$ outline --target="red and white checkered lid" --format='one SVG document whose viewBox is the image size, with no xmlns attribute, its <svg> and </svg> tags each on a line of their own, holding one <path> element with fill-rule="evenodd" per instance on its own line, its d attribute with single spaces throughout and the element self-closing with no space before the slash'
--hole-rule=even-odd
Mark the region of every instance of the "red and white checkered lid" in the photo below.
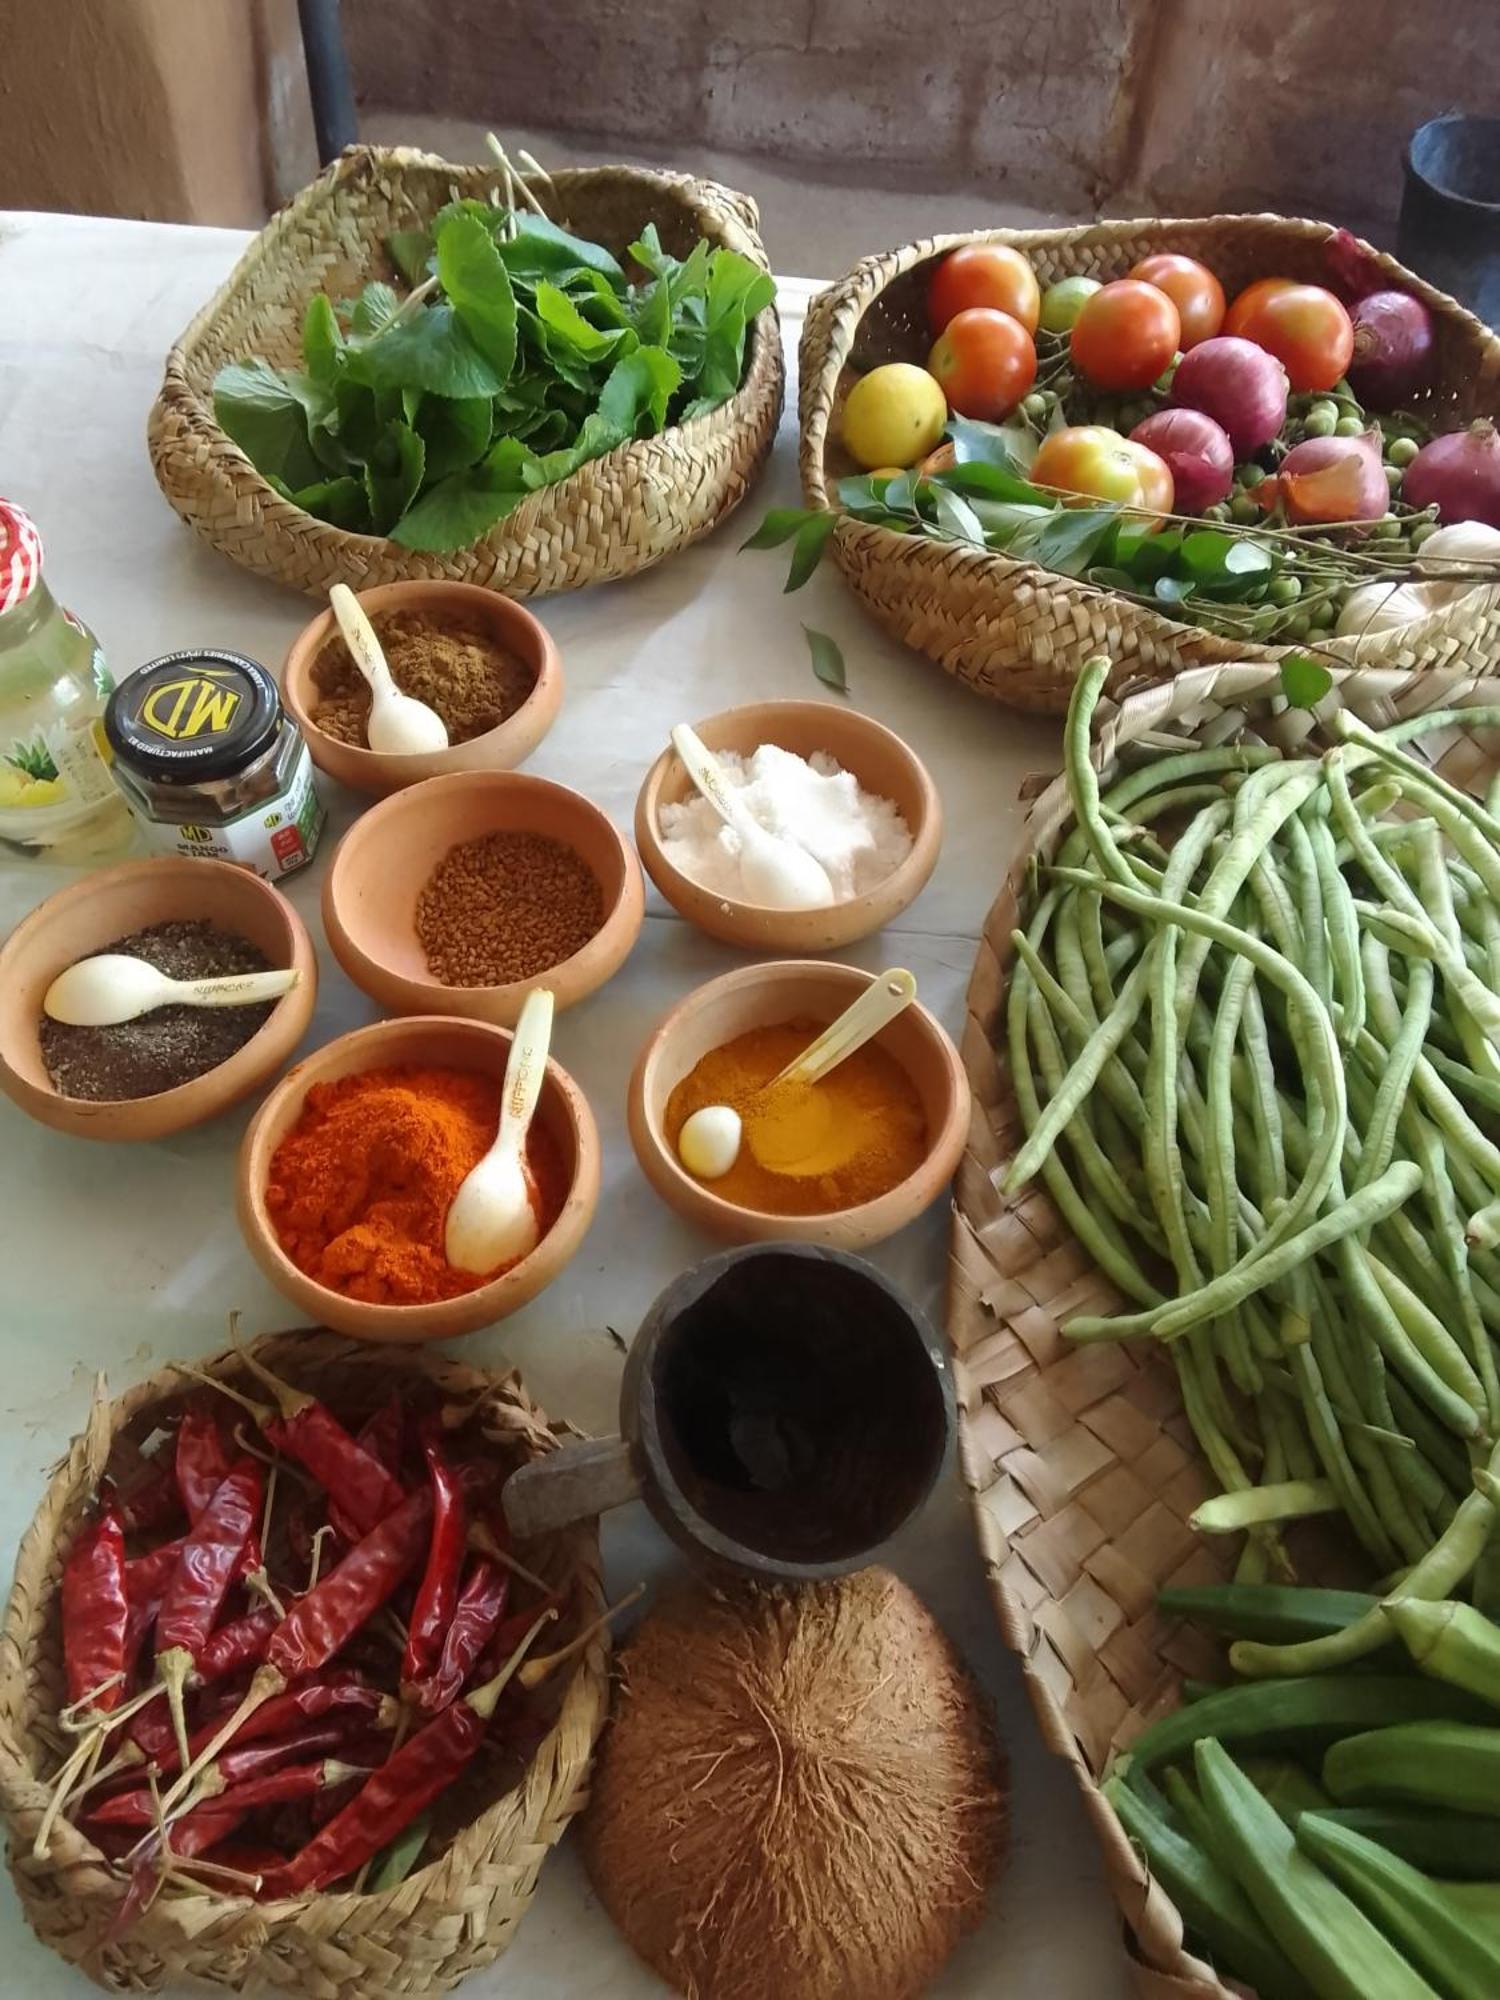
<svg viewBox="0 0 1500 2000">
<path fill-rule="evenodd" d="M 40 535 L 28 514 L 13 502 L 0 498 L 0 615 L 25 601 L 37 583 L 42 570 L 43 552 Z"/>
</svg>

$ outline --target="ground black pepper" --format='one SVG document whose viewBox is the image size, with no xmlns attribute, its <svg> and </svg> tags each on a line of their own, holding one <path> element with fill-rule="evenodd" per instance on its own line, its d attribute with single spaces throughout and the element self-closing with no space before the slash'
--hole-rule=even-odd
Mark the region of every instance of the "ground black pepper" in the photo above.
<svg viewBox="0 0 1500 2000">
<path fill-rule="evenodd" d="M 261 1027 L 277 1002 L 225 1008 L 169 1006 L 110 1027 L 78 1027 L 43 1018 L 40 1028 L 41 1051 L 51 1082 L 64 1096 L 91 1101 L 116 1101 L 140 1098 L 176 1087 L 224 1062 Z M 100 951 L 138 957 L 170 977 L 188 980 L 266 970 L 270 962 L 254 944 L 202 920 L 158 924 L 102 946 Z"/>
</svg>

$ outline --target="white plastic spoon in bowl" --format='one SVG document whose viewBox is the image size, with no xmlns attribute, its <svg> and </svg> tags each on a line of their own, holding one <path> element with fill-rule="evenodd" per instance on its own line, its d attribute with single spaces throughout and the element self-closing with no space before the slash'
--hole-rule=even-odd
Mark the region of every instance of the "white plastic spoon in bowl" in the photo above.
<svg viewBox="0 0 1500 2000">
<path fill-rule="evenodd" d="M 420 754 L 448 748 L 447 726 L 430 706 L 401 692 L 393 680 L 376 633 L 353 591 L 341 582 L 330 587 L 330 603 L 340 631 L 355 662 L 371 689 L 371 705 L 366 726 L 368 748 L 380 754 Z"/>
<path fill-rule="evenodd" d="M 898 967 L 881 975 L 763 1089 L 768 1093 L 780 1086 L 812 1085 L 876 1035 L 915 1000 L 917 988 L 913 973 Z M 697 1179 L 716 1179 L 727 1173 L 737 1158 L 744 1128 L 739 1117 L 729 1106 L 716 1104 L 700 1108 L 685 1121 L 678 1136 L 679 1159 Z M 828 1136 L 833 1120 L 832 1105 L 819 1099 L 818 1110 L 800 1120 L 798 1155 L 782 1157 L 752 1123 L 751 1150 L 761 1165 L 775 1171 L 794 1171 L 799 1161 L 810 1156 L 805 1143 L 811 1133 L 815 1152 Z"/>
<path fill-rule="evenodd" d="M 69 1025 L 96 1027 L 121 1024 L 165 1006 L 235 1007 L 279 998 L 297 984 L 301 975 L 295 967 L 193 980 L 173 979 L 142 959 L 124 953 L 107 953 L 78 960 L 53 980 L 43 998 L 43 1012 L 51 1019 Z"/>
<path fill-rule="evenodd" d="M 819 861 L 797 842 L 766 832 L 726 783 L 720 767 L 692 729 L 680 724 L 672 730 L 672 742 L 694 785 L 740 840 L 742 874 L 748 901 L 769 907 L 788 910 L 817 908 L 835 901 L 831 880 Z"/>
<path fill-rule="evenodd" d="M 481 1274 L 528 1255 L 540 1239 L 540 1226 L 532 1204 L 523 1144 L 542 1089 L 554 1011 L 554 994 L 548 989 L 534 989 L 527 997 L 513 1035 L 503 1083 L 499 1125 L 492 1146 L 463 1179 L 450 1206 L 445 1225 L 445 1254 L 451 1267 Z"/>
</svg>

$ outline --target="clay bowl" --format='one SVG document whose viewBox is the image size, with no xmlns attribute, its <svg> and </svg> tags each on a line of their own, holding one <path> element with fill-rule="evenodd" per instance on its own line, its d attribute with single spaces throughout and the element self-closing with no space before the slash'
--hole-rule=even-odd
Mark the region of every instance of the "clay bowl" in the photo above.
<svg viewBox="0 0 1500 2000">
<path fill-rule="evenodd" d="M 517 602 L 476 585 L 438 579 L 396 582 L 359 592 L 359 601 L 377 625 L 381 614 L 401 610 L 426 611 L 436 620 L 446 614 L 486 625 L 497 642 L 524 661 L 535 677 L 532 692 L 519 709 L 499 726 L 468 741 L 436 752 L 389 756 L 346 743 L 319 728 L 316 718 L 319 694 L 312 677 L 313 664 L 335 630 L 332 610 L 326 610 L 301 631 L 287 655 L 282 672 L 282 698 L 304 734 L 314 763 L 325 773 L 351 788 L 380 796 L 438 775 L 471 770 L 508 770 L 520 764 L 532 753 L 554 723 L 563 695 L 561 658 L 549 634 L 534 615 Z"/>
<path fill-rule="evenodd" d="M 0 1087 L 33 1118 L 60 1131 L 101 1140 L 151 1140 L 203 1123 L 261 1087 L 286 1060 L 303 1037 L 314 1010 L 317 988 L 316 956 L 306 928 L 282 893 L 246 869 L 216 860 L 166 856 L 131 862 L 86 876 L 45 900 L 18 925 L 0 949 Z M 264 1025 L 224 1063 L 171 1090 L 135 1099 L 90 1102 L 63 1096 L 50 1082 L 42 1058 L 38 1031 L 43 997 L 52 980 L 76 959 L 96 953 L 122 935 L 171 920 L 209 920 L 256 943 L 274 967 L 297 966 L 300 983 L 278 1001 Z"/>
<path fill-rule="evenodd" d="M 748 948 L 797 954 L 838 949 L 881 929 L 912 902 L 931 876 L 942 840 L 942 814 L 938 791 L 922 763 L 902 739 L 870 717 L 833 703 L 784 701 L 738 706 L 693 725 L 709 751 L 745 754 L 768 742 L 806 758 L 821 749 L 854 774 L 862 788 L 895 802 L 913 836 L 913 849 L 901 864 L 866 894 L 821 909 L 790 912 L 723 898 L 686 876 L 666 858 L 659 830 L 660 807 L 685 801 L 693 790 L 684 767 L 669 747 L 650 769 L 638 796 L 633 829 L 642 862 L 661 894 L 683 916 L 714 937 Z"/>
<path fill-rule="evenodd" d="M 382 1006 L 395 1012 L 457 1015 L 513 1026 L 529 989 L 541 983 L 553 989 L 559 1010 L 574 1004 L 608 980 L 628 956 L 641 927 L 645 895 L 635 854 L 604 813 L 579 793 L 539 777 L 512 773 L 459 773 L 430 779 L 388 797 L 360 817 L 338 846 L 324 881 L 321 910 L 331 948 L 347 975 Z M 536 832 L 566 843 L 579 853 L 600 881 L 605 915 L 599 930 L 577 953 L 532 980 L 492 986 L 447 986 L 432 976 L 414 926 L 417 898 L 435 868 L 453 846 L 493 831 Z"/>
<path fill-rule="evenodd" d="M 962 1154 L 969 1123 L 970 1092 L 959 1053 L 933 1016 L 917 1003 L 910 1006 L 876 1038 L 907 1072 L 925 1105 L 928 1133 L 928 1154 L 913 1174 L 875 1200 L 817 1216 L 786 1216 L 748 1209 L 727 1201 L 684 1169 L 667 1139 L 663 1122 L 670 1093 L 705 1054 L 753 1028 L 805 1018 L 826 1026 L 879 976 L 837 963 L 782 961 L 747 966 L 727 973 L 690 993 L 660 1023 L 637 1061 L 629 1087 L 627 1121 L 639 1163 L 657 1193 L 680 1214 L 722 1240 L 739 1243 L 783 1239 L 855 1251 L 885 1239 L 925 1210 L 946 1189 Z"/>
<path fill-rule="evenodd" d="M 536 1116 L 551 1132 L 570 1171 L 569 1192 L 557 1221 L 530 1255 L 501 1276 L 459 1297 L 419 1306 L 370 1304 L 346 1297 L 303 1274 L 283 1251 L 265 1202 L 265 1190 L 275 1149 L 300 1117 L 308 1089 L 353 1073 L 406 1064 L 471 1069 L 502 1079 L 512 1038 L 504 1030 L 483 1022 L 436 1016 L 379 1022 L 336 1038 L 295 1066 L 268 1095 L 245 1133 L 237 1165 L 236 1205 L 239 1222 L 251 1255 L 273 1285 L 312 1319 L 353 1337 L 385 1342 L 416 1343 L 473 1332 L 517 1311 L 556 1277 L 578 1250 L 595 1211 L 600 1183 L 600 1148 L 596 1125 L 587 1102 L 569 1075 L 550 1059 Z"/>
</svg>

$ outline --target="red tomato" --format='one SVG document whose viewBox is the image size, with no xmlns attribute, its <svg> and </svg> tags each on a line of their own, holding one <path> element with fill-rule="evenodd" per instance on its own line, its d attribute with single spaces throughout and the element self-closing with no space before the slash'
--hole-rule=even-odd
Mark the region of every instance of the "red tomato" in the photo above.
<svg viewBox="0 0 1500 2000">
<path fill-rule="evenodd" d="M 1177 307 L 1166 294 L 1152 285 L 1129 278 L 1108 283 L 1085 301 L 1072 330 L 1070 346 L 1073 361 L 1093 385 L 1110 391 L 1136 391 L 1149 387 L 1165 370 L 1179 347 L 1181 324 Z"/>
<path fill-rule="evenodd" d="M 1163 252 L 1150 255 L 1132 267 L 1128 277 L 1154 286 L 1168 296 L 1177 307 L 1181 323 L 1180 346 L 1185 351 L 1219 332 L 1225 316 L 1225 295 L 1217 277 L 1201 262 L 1177 253 Z"/>
<path fill-rule="evenodd" d="M 1123 443 L 1136 462 L 1141 504 L 1150 512 L 1166 514 L 1172 511 L 1175 499 L 1175 481 L 1170 467 L 1158 453 L 1130 438 L 1125 438 Z"/>
<path fill-rule="evenodd" d="M 1353 354 L 1354 334 L 1350 316 L 1340 301 L 1328 290 L 1314 285 L 1288 285 L 1263 297 L 1242 328 L 1244 336 L 1273 354 L 1284 366 L 1293 391 L 1316 392 L 1332 388 L 1345 373 Z"/>
<path fill-rule="evenodd" d="M 1237 294 L 1227 310 L 1221 331 L 1225 334 L 1240 337 L 1250 337 L 1246 331 L 1248 323 L 1267 299 L 1282 291 L 1294 288 L 1296 281 L 1283 277 L 1269 277 L 1254 281 Z"/>
<path fill-rule="evenodd" d="M 928 286 L 928 310 L 932 333 L 941 334 L 958 312 L 985 306 L 1009 314 L 1031 334 L 1036 332 L 1040 308 L 1040 287 L 1028 259 L 1007 245 L 977 243 L 958 247 L 939 263 Z"/>
<path fill-rule="evenodd" d="M 943 390 L 951 411 L 970 417 L 994 422 L 1012 411 L 1031 388 L 1036 372 L 1036 352 L 1030 333 L 1007 313 L 987 307 L 972 307 L 955 314 L 931 350 L 927 366 Z"/>
<path fill-rule="evenodd" d="M 1102 426 L 1072 426 L 1050 433 L 1043 439 L 1032 468 L 1031 479 L 1037 485 L 1086 498 L 1131 505 L 1147 504 L 1143 487 L 1144 459 L 1153 459 L 1171 487 L 1171 474 L 1157 455 L 1135 445 L 1110 428 Z"/>
</svg>

